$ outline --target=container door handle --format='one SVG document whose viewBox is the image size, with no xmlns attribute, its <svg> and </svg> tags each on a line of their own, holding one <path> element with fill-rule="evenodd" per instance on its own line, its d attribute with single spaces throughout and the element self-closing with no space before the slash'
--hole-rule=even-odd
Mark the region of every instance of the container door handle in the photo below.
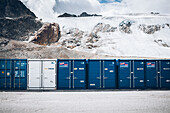
<svg viewBox="0 0 170 113">
<path fill-rule="evenodd" d="M 70 77 L 66 77 L 66 79 L 70 79 Z"/>
<path fill-rule="evenodd" d="M 74 77 L 74 79 L 79 79 L 76 77 Z"/>
<path fill-rule="evenodd" d="M 108 77 L 104 77 L 104 79 L 108 79 Z"/>
<path fill-rule="evenodd" d="M 98 79 L 100 79 L 100 77 L 95 77 Z"/>
<path fill-rule="evenodd" d="M 137 79 L 139 77 L 134 77 L 134 79 Z"/>
<path fill-rule="evenodd" d="M 130 77 L 125 77 L 128 79 L 130 79 Z"/>
</svg>

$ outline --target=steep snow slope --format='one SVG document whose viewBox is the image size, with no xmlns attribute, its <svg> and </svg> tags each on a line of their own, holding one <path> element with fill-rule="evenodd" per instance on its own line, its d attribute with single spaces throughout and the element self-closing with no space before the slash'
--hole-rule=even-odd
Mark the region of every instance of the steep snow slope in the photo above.
<svg viewBox="0 0 170 113">
<path fill-rule="evenodd" d="M 73 50 L 89 52 L 90 53 L 102 54 L 106 55 L 117 56 L 124 56 L 145 57 L 149 57 L 166 58 L 170 58 L 170 28 L 166 27 L 165 28 L 158 31 L 153 34 L 146 34 L 137 27 L 141 24 L 152 25 L 157 25 L 157 24 L 161 25 L 166 23 L 170 23 L 170 16 L 166 15 L 167 16 L 155 15 L 151 15 L 147 14 L 143 15 L 142 14 L 140 15 L 116 15 L 113 17 L 99 17 L 77 18 L 60 18 L 56 19 L 56 22 L 59 23 L 63 34 L 59 42 L 62 43 L 63 39 L 76 38 L 69 35 L 65 35 L 64 32 L 65 28 L 69 29 L 73 28 L 77 28 L 85 32 L 83 36 L 84 37 L 80 39 L 81 41 L 81 46 L 76 46 L 78 47 L 73 48 Z M 115 32 L 100 32 L 96 35 L 100 36 L 99 41 L 94 43 L 98 47 L 90 49 L 86 47 L 87 43 L 86 44 L 86 40 L 88 37 L 88 33 L 89 35 L 92 31 L 95 25 L 99 23 L 109 24 L 110 25 L 119 28 L 119 24 L 124 20 L 129 20 L 134 21 L 134 22 L 131 28 L 132 32 L 131 34 L 121 33 L 118 28 Z"/>
</svg>

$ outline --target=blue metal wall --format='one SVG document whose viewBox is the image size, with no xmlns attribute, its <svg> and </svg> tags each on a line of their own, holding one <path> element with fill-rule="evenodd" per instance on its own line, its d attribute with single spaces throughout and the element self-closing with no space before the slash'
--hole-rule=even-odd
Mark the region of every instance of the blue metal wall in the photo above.
<svg viewBox="0 0 170 113">
<path fill-rule="evenodd" d="M 159 68 L 160 66 L 160 85 L 161 83 L 160 87 L 163 88 L 169 88 L 170 90 L 170 60 L 162 60 L 158 63 L 160 64 Z"/>
<path fill-rule="evenodd" d="M 86 87 L 86 60 L 58 60 L 58 89 L 85 89 Z"/>
<path fill-rule="evenodd" d="M 158 78 L 159 80 L 158 73 L 158 68 L 159 70 L 158 65 L 158 61 L 154 60 L 147 60 L 146 63 L 146 88 L 152 88 L 152 89 L 160 87 L 159 86 L 159 81 Z"/>
<path fill-rule="evenodd" d="M 0 59 L 0 89 L 8 90 L 11 89 L 26 89 L 27 87 L 27 60 L 21 60 L 17 59 L 19 60 L 5 59 Z"/>
<path fill-rule="evenodd" d="M 146 87 L 149 88 L 153 89 L 160 88 L 170 88 L 170 60 L 146 60 Z"/>
<path fill-rule="evenodd" d="M 170 60 L 118 60 L 118 62 L 115 61 L 117 60 L 87 60 L 89 61 L 83 60 L 72 60 L 63 60 L 61 59 L 57 61 L 57 83 L 58 89 L 87 89 L 85 88 L 94 89 L 117 89 L 115 88 L 124 89 L 141 89 L 145 88 L 150 89 L 170 89 Z M 27 88 L 27 60 L 25 59 L 0 59 L 0 88 L 1 90 L 5 90 L 18 89 L 18 90 Z"/>
<path fill-rule="evenodd" d="M 145 62 L 144 60 L 120 60 L 118 66 L 118 87 L 121 89 L 132 89 L 130 88 L 138 89 L 145 88 L 145 83 L 144 78 L 145 72 L 144 68 Z"/>
<path fill-rule="evenodd" d="M 91 89 L 112 89 L 116 88 L 116 61 L 114 60 L 88 60 L 88 88 Z"/>
</svg>

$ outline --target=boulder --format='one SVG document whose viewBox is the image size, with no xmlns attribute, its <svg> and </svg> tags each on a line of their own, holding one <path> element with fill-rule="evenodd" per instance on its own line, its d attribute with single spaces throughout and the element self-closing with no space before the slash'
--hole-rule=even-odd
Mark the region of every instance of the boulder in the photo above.
<svg viewBox="0 0 170 113">
<path fill-rule="evenodd" d="M 56 43 L 60 38 L 60 29 L 59 24 L 55 23 L 47 23 L 43 25 L 41 29 L 39 29 L 35 35 L 35 37 L 33 38 L 31 42 L 36 43 L 34 44 L 45 45 L 49 45 L 53 43 Z"/>
</svg>

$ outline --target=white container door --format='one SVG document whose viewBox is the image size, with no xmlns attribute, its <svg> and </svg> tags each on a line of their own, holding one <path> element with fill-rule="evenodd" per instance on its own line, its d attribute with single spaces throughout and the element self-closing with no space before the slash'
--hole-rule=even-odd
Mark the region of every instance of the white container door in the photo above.
<svg viewBox="0 0 170 113">
<path fill-rule="evenodd" d="M 42 74 L 43 72 L 43 77 L 41 78 L 43 78 L 42 82 L 43 86 L 41 87 L 46 88 L 55 88 L 56 86 L 56 61 L 43 61 L 43 70 Z"/>
<path fill-rule="evenodd" d="M 41 61 L 29 61 L 29 88 L 40 88 L 41 86 Z"/>
</svg>

